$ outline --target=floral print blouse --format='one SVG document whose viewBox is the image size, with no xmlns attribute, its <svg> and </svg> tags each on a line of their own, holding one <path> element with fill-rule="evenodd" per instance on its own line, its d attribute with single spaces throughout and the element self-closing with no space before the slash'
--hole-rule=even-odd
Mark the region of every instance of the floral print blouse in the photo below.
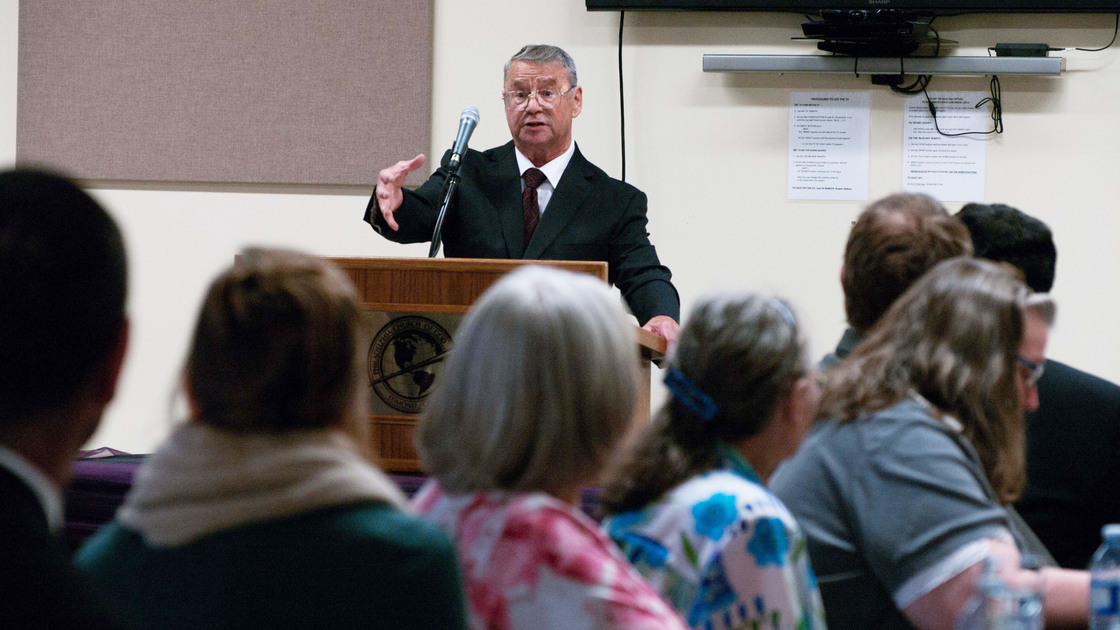
<svg viewBox="0 0 1120 630">
<path fill-rule="evenodd" d="M 825 629 L 824 613 L 803 534 L 785 506 L 762 485 L 756 473 L 737 452 L 727 447 L 721 449 L 722 467 L 690 479 L 642 510 L 611 516 L 603 525 L 629 559 L 686 619 L 690 627 L 701 630 L 746 629 Z"/>
<path fill-rule="evenodd" d="M 464 576 L 472 628 L 501 630 L 517 628 L 682 630 L 686 627 L 680 617 L 624 559 L 615 544 L 605 536 L 595 522 L 578 509 L 544 493 L 501 493 L 447 494 L 435 481 L 428 481 L 412 501 L 417 514 L 439 525 L 456 543 Z"/>
</svg>

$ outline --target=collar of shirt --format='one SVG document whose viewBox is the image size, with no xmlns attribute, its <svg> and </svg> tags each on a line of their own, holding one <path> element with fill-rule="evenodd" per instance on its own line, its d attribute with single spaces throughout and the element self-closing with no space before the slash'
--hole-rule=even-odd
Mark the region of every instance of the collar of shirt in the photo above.
<svg viewBox="0 0 1120 630">
<path fill-rule="evenodd" d="M 865 335 L 858 332 L 854 329 L 849 327 L 845 331 L 840 341 L 837 346 L 835 353 L 838 359 L 845 359 L 863 339 Z"/>
<path fill-rule="evenodd" d="M 576 146 L 573 140 L 564 153 L 539 168 L 548 180 L 537 187 L 538 204 L 542 216 L 558 182 L 559 182 L 571 159 L 574 154 Z M 519 174 L 523 176 L 526 170 L 534 167 L 533 163 L 515 147 L 515 154 L 519 170 Z M 522 178 L 522 190 L 524 190 L 524 182 Z"/>
<path fill-rule="evenodd" d="M 42 507 L 52 531 L 58 531 L 63 523 L 63 504 L 60 492 L 53 482 L 35 466 L 19 454 L 0 445 L 0 466 L 9 471 L 27 485 L 32 491 Z"/>
<path fill-rule="evenodd" d="M 763 485 L 759 477 L 750 464 L 741 454 L 738 450 L 729 445 L 721 442 L 718 446 L 718 451 L 721 458 L 722 467 L 748 480 L 760 485 Z"/>
<path fill-rule="evenodd" d="M 909 398 L 921 405 L 930 415 L 938 419 L 951 430 L 958 435 L 963 435 L 964 431 L 964 426 L 958 419 L 951 415 L 936 408 L 924 397 L 912 388 L 909 393 Z"/>
</svg>

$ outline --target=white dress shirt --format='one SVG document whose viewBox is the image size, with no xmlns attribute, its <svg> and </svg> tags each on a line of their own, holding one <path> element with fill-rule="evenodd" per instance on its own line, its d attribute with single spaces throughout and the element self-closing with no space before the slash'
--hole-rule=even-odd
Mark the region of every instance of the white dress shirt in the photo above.
<svg viewBox="0 0 1120 630">
<path fill-rule="evenodd" d="M 59 490 L 53 482 L 36 467 L 22 456 L 11 450 L 0 446 L 0 466 L 13 474 L 27 485 L 36 497 L 43 509 L 50 527 L 52 531 L 57 531 L 62 527 L 64 515 L 62 498 Z"/>
<path fill-rule="evenodd" d="M 537 189 L 538 204 L 542 217 L 555 189 L 574 154 L 575 144 L 573 140 L 564 153 L 539 168 L 547 179 Z M 521 177 L 529 168 L 534 168 L 534 164 L 515 146 L 515 153 Z M 525 184 L 522 176 L 521 186 L 523 192 Z"/>
</svg>

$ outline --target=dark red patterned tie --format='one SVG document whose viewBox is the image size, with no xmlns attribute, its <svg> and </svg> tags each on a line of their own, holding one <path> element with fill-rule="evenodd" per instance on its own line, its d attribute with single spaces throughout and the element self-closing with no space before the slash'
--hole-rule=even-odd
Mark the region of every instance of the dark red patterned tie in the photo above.
<svg viewBox="0 0 1120 630">
<path fill-rule="evenodd" d="M 523 246 L 526 248 L 540 219 L 540 212 L 537 193 L 537 187 L 548 180 L 543 172 L 536 168 L 530 168 L 523 175 L 525 182 L 522 198 L 523 212 L 524 238 Z"/>
</svg>

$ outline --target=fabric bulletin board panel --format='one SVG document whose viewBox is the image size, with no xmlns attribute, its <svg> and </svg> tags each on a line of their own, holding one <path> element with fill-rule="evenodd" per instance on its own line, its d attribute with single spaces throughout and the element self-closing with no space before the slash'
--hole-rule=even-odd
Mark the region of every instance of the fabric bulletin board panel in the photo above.
<svg viewBox="0 0 1120 630">
<path fill-rule="evenodd" d="M 433 0 L 26 0 L 19 3 L 19 53 L 17 123 L 17 162 L 22 165 L 45 164 L 86 180 L 372 185 L 379 169 L 429 149 L 430 135 Z"/>
</svg>

